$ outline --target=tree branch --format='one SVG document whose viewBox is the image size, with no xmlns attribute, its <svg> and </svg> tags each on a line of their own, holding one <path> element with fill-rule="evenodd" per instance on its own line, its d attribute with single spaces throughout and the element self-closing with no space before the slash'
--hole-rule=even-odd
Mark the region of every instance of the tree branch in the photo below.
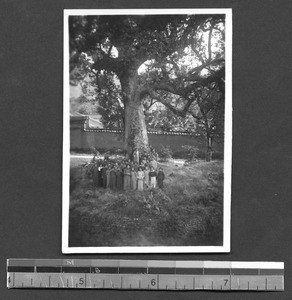
<svg viewBox="0 0 292 300">
<path fill-rule="evenodd" d="M 197 78 L 198 73 L 204 69 L 211 66 L 212 65 L 218 65 L 226 61 L 225 60 L 223 57 L 219 57 L 221 58 L 212 59 L 214 60 L 209 60 L 203 64 L 192 69 L 189 76 L 186 77 L 187 81 L 192 81 Z"/>
<path fill-rule="evenodd" d="M 204 125 L 204 122 L 202 121 L 202 117 L 200 117 L 191 112 L 189 112 L 194 119 L 196 119 L 197 123 L 200 124 Z"/>
<path fill-rule="evenodd" d="M 153 99 L 155 98 L 151 98 L 151 104 L 150 102 L 149 106 L 145 107 L 145 111 L 148 111 L 151 107 L 152 106 L 156 103 L 158 102 Z"/>
<path fill-rule="evenodd" d="M 212 34 L 214 26 L 215 25 L 211 25 L 208 38 L 208 61 L 211 61 L 212 57 L 212 44 L 211 42 L 212 38 Z"/>
<path fill-rule="evenodd" d="M 191 105 L 195 100 L 194 98 L 188 98 L 187 102 L 184 107 L 184 108 L 180 110 L 175 107 L 163 99 L 163 97 L 159 96 L 155 90 L 151 89 L 149 89 L 148 92 L 151 98 L 155 99 L 161 103 L 171 111 L 175 114 L 183 118 L 185 117 Z"/>
<path fill-rule="evenodd" d="M 198 57 L 202 64 L 205 64 L 205 59 L 204 61 L 203 57 L 195 47 L 195 46 L 192 45 L 192 49 L 195 53 L 197 57 Z"/>
</svg>

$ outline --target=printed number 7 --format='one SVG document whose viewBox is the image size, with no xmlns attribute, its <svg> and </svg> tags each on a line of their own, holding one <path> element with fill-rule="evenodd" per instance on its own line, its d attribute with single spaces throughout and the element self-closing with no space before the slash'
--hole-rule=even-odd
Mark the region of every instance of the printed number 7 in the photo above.
<svg viewBox="0 0 292 300">
<path fill-rule="evenodd" d="M 224 279 L 224 283 L 225 281 L 224 286 L 226 286 L 227 285 L 228 279 Z"/>
</svg>

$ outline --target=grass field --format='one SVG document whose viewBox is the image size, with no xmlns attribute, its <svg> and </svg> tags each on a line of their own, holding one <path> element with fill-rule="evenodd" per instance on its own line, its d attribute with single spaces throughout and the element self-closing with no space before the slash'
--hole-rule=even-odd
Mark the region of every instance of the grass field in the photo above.
<svg viewBox="0 0 292 300">
<path fill-rule="evenodd" d="M 93 190 L 91 180 L 85 178 L 79 165 L 89 159 L 85 157 L 71 158 L 71 186 L 69 224 L 69 247 L 117 246 L 193 246 L 222 245 L 223 241 L 223 161 L 215 161 L 209 162 L 199 161 L 190 166 L 185 166 L 178 161 L 160 164 L 163 168 L 166 176 L 163 189 L 146 190 L 142 192 L 134 191 L 122 191 L 116 192 L 106 189 Z"/>
</svg>

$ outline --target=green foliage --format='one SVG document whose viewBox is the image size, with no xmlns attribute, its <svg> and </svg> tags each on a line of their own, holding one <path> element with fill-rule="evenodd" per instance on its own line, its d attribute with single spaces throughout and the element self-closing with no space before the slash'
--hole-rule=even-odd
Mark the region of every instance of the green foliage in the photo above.
<svg viewBox="0 0 292 300">
<path fill-rule="evenodd" d="M 207 135 L 213 139 L 222 138 L 224 134 L 224 114 L 225 106 L 224 95 L 216 85 L 214 88 L 208 87 L 204 87 L 200 93 L 200 97 L 197 102 L 198 105 L 191 105 L 189 110 L 191 115 L 196 119 L 197 126 L 195 132 L 202 135 L 206 139 Z"/>
</svg>

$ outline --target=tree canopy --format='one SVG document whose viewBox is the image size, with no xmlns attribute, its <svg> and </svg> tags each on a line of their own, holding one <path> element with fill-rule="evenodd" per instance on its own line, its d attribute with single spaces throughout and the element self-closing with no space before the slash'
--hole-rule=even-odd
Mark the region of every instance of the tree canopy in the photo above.
<svg viewBox="0 0 292 300">
<path fill-rule="evenodd" d="M 150 126 L 163 126 L 163 122 L 180 127 L 202 129 L 208 140 L 218 134 L 222 127 L 224 116 L 225 78 L 225 15 L 134 15 L 124 16 L 120 15 L 106 16 L 71 16 L 69 20 L 71 85 L 82 81 L 83 88 L 93 99 L 99 101 L 99 112 L 104 118 L 104 124 L 125 127 L 125 147 L 130 152 L 137 147 L 147 152 L 148 142 L 145 119 Z"/>
</svg>

